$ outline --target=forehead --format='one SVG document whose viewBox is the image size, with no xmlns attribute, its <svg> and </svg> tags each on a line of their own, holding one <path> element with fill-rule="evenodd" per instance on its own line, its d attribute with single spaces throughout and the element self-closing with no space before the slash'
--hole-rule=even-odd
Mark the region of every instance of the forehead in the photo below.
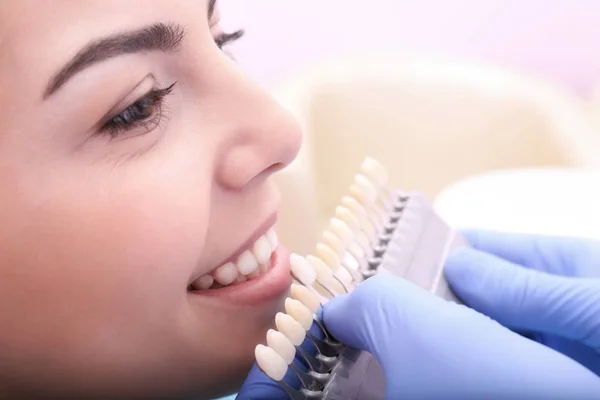
<svg viewBox="0 0 600 400">
<path fill-rule="evenodd" d="M 18 83 L 20 92 L 27 91 L 28 86 L 35 87 L 39 92 L 39 86 L 47 81 L 58 69 L 90 41 L 116 33 L 141 28 L 158 21 L 175 21 L 187 26 L 201 23 L 200 17 L 205 14 L 208 0 L 185 1 L 177 0 L 30 0 L 7 1 L 0 0 L 0 79 L 0 86 L 5 90 L 13 88 Z"/>
</svg>

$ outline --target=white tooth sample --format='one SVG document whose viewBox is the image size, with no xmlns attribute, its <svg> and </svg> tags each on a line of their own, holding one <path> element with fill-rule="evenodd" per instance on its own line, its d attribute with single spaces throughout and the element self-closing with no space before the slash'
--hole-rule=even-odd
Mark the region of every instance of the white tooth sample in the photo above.
<svg viewBox="0 0 600 400">
<path fill-rule="evenodd" d="M 244 275 L 248 275 L 254 272 L 258 267 L 258 263 L 254 255 L 250 251 L 246 250 L 238 257 L 237 264 L 237 268 L 240 274 Z"/>
<path fill-rule="evenodd" d="M 378 188 L 373 184 L 374 183 L 362 174 L 355 175 L 354 184 L 359 188 L 364 191 L 367 196 L 376 200 L 378 196 Z"/>
<path fill-rule="evenodd" d="M 292 284 L 291 289 L 291 294 L 292 298 L 299 301 L 303 304 L 309 309 L 312 314 L 316 314 L 320 307 L 320 303 L 318 298 L 308 289 L 304 286 L 297 284 Z"/>
<path fill-rule="evenodd" d="M 367 217 L 367 213 L 365 209 L 357 200 L 353 198 L 348 196 L 344 196 L 341 201 L 342 205 L 351 211 L 358 220 L 362 223 Z"/>
<path fill-rule="evenodd" d="M 293 363 L 295 357 L 296 351 L 294 346 L 285 335 L 278 331 L 271 329 L 269 329 L 266 336 L 267 341 L 267 345 L 280 355 L 288 365 Z"/>
<path fill-rule="evenodd" d="M 319 257 L 311 256 L 306 256 L 306 260 L 310 263 L 317 273 L 317 280 L 321 285 L 326 286 L 331 289 L 331 285 L 334 279 L 333 272 L 329 266 L 322 261 Z"/>
<path fill-rule="evenodd" d="M 238 275 L 238 269 L 235 264 L 229 262 L 217 268 L 212 274 L 215 280 L 222 285 L 228 285 L 232 283 L 237 279 Z"/>
<path fill-rule="evenodd" d="M 349 189 L 351 195 L 359 202 L 365 207 L 371 207 L 371 206 L 374 202 L 374 200 L 367 198 L 361 189 L 356 186 L 357 185 L 352 184 Z"/>
<path fill-rule="evenodd" d="M 299 281 L 306 286 L 312 286 L 316 279 L 316 272 L 307 261 L 303 257 L 296 254 L 290 254 L 290 263 L 291 271 L 294 277 Z"/>
<path fill-rule="evenodd" d="M 386 168 L 378 161 L 370 157 L 366 157 L 361 166 L 361 170 L 365 176 L 372 180 L 375 184 L 381 187 L 386 186 L 389 180 L 389 176 Z"/>
<path fill-rule="evenodd" d="M 294 346 L 300 346 L 303 342 L 306 336 L 306 332 L 300 323 L 293 318 L 289 315 L 280 312 L 276 313 L 275 322 L 277 329 L 287 337 Z"/>
<path fill-rule="evenodd" d="M 344 244 L 347 245 L 355 242 L 355 236 L 354 232 L 350 229 L 346 223 L 338 218 L 332 218 L 329 225 L 332 232 L 337 235 Z"/>
<path fill-rule="evenodd" d="M 266 235 L 265 235 L 273 251 L 277 248 L 278 244 L 278 240 L 275 229 L 276 228 L 272 228 L 267 231 Z"/>
<path fill-rule="evenodd" d="M 337 218 L 345 222 L 349 228 L 355 232 L 359 231 L 361 229 L 361 225 L 359 219 L 355 217 L 353 213 L 347 208 L 342 206 L 337 206 L 335 212 Z"/>
<path fill-rule="evenodd" d="M 336 235 L 329 231 L 324 231 L 322 237 L 322 242 L 328 246 L 340 257 L 344 255 L 346 251 L 346 249 L 343 243 L 340 238 Z"/>
<path fill-rule="evenodd" d="M 337 272 L 341 265 L 341 260 L 330 247 L 322 243 L 318 243 L 316 246 L 316 253 L 317 257 L 329 267 L 333 272 Z M 312 264 L 314 268 L 314 264 L 310 263 Z"/>
<path fill-rule="evenodd" d="M 265 236 L 261 236 L 254 244 L 252 249 L 252 253 L 256 259 L 259 264 L 266 264 L 269 260 L 273 251 L 269 242 Z"/>
<path fill-rule="evenodd" d="M 255 349 L 255 358 L 260 369 L 269 377 L 277 382 L 282 381 L 286 374 L 288 366 L 283 358 L 274 350 L 261 344 L 258 344 Z"/>
<path fill-rule="evenodd" d="M 206 290 L 210 288 L 213 285 L 214 281 L 214 277 L 210 275 L 205 275 L 201 277 L 200 277 L 194 281 L 193 285 L 198 289 L 202 290 Z"/>
<path fill-rule="evenodd" d="M 288 297 L 285 301 L 285 307 L 286 313 L 292 317 L 307 331 L 312 327 L 313 319 L 312 314 L 308 308 L 303 305 L 300 301 Z"/>
</svg>

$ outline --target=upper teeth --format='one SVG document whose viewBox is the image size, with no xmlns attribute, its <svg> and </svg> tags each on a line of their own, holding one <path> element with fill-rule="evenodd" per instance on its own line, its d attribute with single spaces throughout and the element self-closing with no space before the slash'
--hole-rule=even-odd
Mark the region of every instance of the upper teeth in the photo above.
<svg viewBox="0 0 600 400">
<path fill-rule="evenodd" d="M 266 234 L 260 237 L 234 261 L 228 262 L 212 271 L 209 275 L 205 275 L 195 280 L 192 285 L 197 289 L 209 289 L 212 285 L 214 281 L 222 285 L 229 285 L 235 282 L 243 282 L 247 277 L 252 278 L 258 276 L 261 272 L 265 272 L 269 269 L 271 257 L 278 245 L 278 240 L 274 228 L 271 228 Z"/>
</svg>

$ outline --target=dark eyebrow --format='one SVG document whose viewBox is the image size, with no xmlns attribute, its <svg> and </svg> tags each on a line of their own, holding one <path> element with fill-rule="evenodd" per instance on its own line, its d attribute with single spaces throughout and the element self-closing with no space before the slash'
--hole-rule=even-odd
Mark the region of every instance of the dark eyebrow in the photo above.
<svg viewBox="0 0 600 400">
<path fill-rule="evenodd" d="M 185 29 L 178 24 L 164 23 L 158 23 L 139 30 L 115 35 L 92 42 L 79 51 L 50 81 L 44 94 L 44 100 L 53 94 L 73 76 L 91 65 L 117 56 L 155 50 L 166 52 L 177 51 L 185 35 Z M 210 6 L 214 7 L 215 0 L 210 0 Z"/>
</svg>

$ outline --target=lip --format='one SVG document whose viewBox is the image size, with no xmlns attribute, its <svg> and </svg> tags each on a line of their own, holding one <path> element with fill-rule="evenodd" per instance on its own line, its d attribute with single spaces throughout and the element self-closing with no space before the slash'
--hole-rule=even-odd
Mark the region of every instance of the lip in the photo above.
<svg viewBox="0 0 600 400">
<path fill-rule="evenodd" d="M 289 253 L 287 249 L 280 244 L 271 258 L 272 266 L 266 273 L 256 278 L 244 282 L 218 289 L 195 291 L 189 293 L 194 296 L 199 296 L 216 299 L 238 305 L 251 306 L 272 301 L 285 295 L 289 292 L 292 281 L 289 259 Z"/>
<path fill-rule="evenodd" d="M 229 262 L 233 262 L 235 260 L 245 251 L 249 249 L 251 245 L 252 245 L 271 228 L 274 226 L 277 221 L 278 216 L 278 212 L 275 212 L 259 226 L 251 236 L 231 255 L 227 258 L 223 260 L 215 266 L 215 269 Z M 189 285 L 201 276 L 202 276 L 215 270 L 211 270 L 211 271 L 198 274 L 192 277 L 188 284 Z"/>
</svg>

